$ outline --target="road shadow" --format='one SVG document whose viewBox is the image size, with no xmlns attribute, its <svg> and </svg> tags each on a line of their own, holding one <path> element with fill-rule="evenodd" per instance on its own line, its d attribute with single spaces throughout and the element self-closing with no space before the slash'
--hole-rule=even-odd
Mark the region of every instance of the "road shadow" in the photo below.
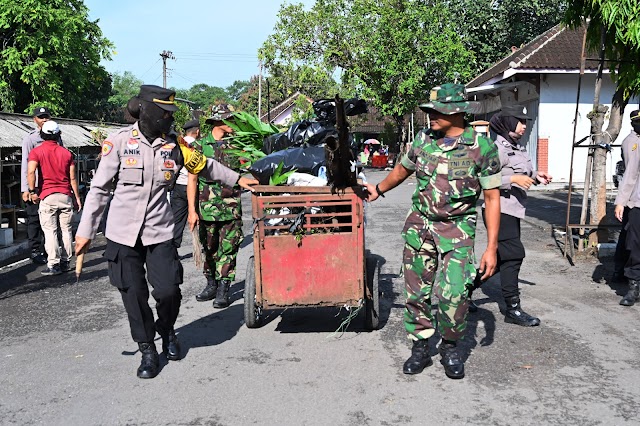
<svg viewBox="0 0 640 426">
<path fill-rule="evenodd" d="M 34 264 L 29 261 L 19 266 L 9 269 L 1 274 L 0 287 L 0 301 L 5 299 L 24 294 L 48 289 L 57 288 L 76 283 L 75 268 L 75 258 L 73 258 L 71 265 L 72 269 L 59 275 L 47 276 L 39 274 L 46 267 L 43 265 L 38 265 Z M 103 267 L 93 268 L 107 261 L 102 255 L 105 246 L 102 244 L 91 248 L 84 263 L 84 271 L 81 276 L 81 280 L 102 278 L 108 275 L 107 269 Z"/>
<path fill-rule="evenodd" d="M 215 346 L 232 339 L 237 333 L 243 322 L 243 305 L 236 304 L 214 312 L 208 315 L 190 323 L 176 328 L 176 333 L 180 342 L 183 358 L 187 356 L 190 349 L 201 347 Z"/>
<path fill-rule="evenodd" d="M 613 281 L 614 264 L 613 259 L 607 261 L 608 258 L 601 259 L 601 263 L 596 266 L 592 274 L 592 280 L 596 283 L 603 283 L 610 287 L 611 290 L 614 291 L 617 296 L 622 296 L 626 295 L 628 288 L 628 284 L 625 279 L 624 281 Z"/>
</svg>

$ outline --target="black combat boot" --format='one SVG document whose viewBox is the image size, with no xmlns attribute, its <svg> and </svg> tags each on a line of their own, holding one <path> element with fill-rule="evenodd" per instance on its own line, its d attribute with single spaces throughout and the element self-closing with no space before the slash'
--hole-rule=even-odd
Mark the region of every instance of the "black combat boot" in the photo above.
<svg viewBox="0 0 640 426">
<path fill-rule="evenodd" d="M 620 305 L 627 306 L 632 306 L 639 300 L 640 296 L 640 281 L 636 280 L 629 280 L 629 289 L 627 293 L 619 303 Z"/>
<path fill-rule="evenodd" d="M 165 354 L 168 360 L 176 361 L 180 359 L 180 345 L 177 337 L 174 330 L 171 331 L 165 335 L 161 334 L 162 340 L 162 347 Z"/>
<path fill-rule="evenodd" d="M 528 314 L 521 309 L 520 301 L 519 296 L 514 296 L 505 299 L 506 307 L 505 322 L 519 325 L 527 327 L 537 326 L 541 323 L 539 319 Z"/>
<path fill-rule="evenodd" d="M 213 300 L 216 294 L 218 287 L 217 281 L 212 277 L 207 277 L 207 283 L 205 287 L 199 294 L 195 296 L 196 300 L 200 302 L 206 301 Z"/>
<path fill-rule="evenodd" d="M 148 343 L 139 343 L 139 349 L 142 355 L 141 363 L 137 371 L 137 377 L 145 379 L 150 379 L 156 377 L 159 372 L 159 357 L 153 342 Z"/>
<path fill-rule="evenodd" d="M 478 307 L 471 298 L 470 300 L 469 298 L 469 302 L 468 311 L 471 313 L 475 313 L 478 311 Z"/>
<path fill-rule="evenodd" d="M 439 352 L 441 356 L 441 363 L 444 367 L 446 376 L 452 379 L 461 379 L 465 377 L 464 368 L 464 363 L 455 342 L 446 342 L 443 340 L 440 345 Z"/>
<path fill-rule="evenodd" d="M 429 354 L 428 341 L 427 339 L 413 341 L 412 353 L 403 366 L 403 374 L 419 374 L 427 367 L 433 364 L 432 360 Z"/>
<path fill-rule="evenodd" d="M 229 296 L 230 280 L 226 279 L 222 279 L 219 283 L 216 296 L 212 306 L 215 308 L 224 308 L 228 306 L 230 302 L 229 300 Z"/>
</svg>

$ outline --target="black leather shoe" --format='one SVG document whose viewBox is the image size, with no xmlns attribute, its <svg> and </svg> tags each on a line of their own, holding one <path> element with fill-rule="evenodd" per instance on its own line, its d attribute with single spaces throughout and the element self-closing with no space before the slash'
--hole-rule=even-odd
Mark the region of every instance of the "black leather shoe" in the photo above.
<svg viewBox="0 0 640 426">
<path fill-rule="evenodd" d="M 449 343 L 443 343 L 440 344 L 439 351 L 441 358 L 441 363 L 444 367 L 446 376 L 452 379 L 461 379 L 465 377 L 464 368 L 464 362 L 463 362 L 456 345 Z"/>
<path fill-rule="evenodd" d="M 166 355 L 167 359 L 174 361 L 180 360 L 180 345 L 177 337 L 175 331 L 171 330 L 167 336 L 162 336 L 163 344 L 163 351 Z"/>
<path fill-rule="evenodd" d="M 213 303 L 213 308 L 224 308 L 228 307 L 230 303 L 229 296 L 230 280 L 221 280 L 218 287 L 215 299 Z"/>
<path fill-rule="evenodd" d="M 217 283 L 212 277 L 207 277 L 207 284 L 203 290 L 199 294 L 195 296 L 196 300 L 200 302 L 212 300 L 215 298 L 218 287 Z"/>
<path fill-rule="evenodd" d="M 629 288 L 627 293 L 619 303 L 620 305 L 625 306 L 632 306 L 639 300 L 640 294 L 640 281 L 636 280 L 629 280 Z"/>
<path fill-rule="evenodd" d="M 474 302 L 473 300 L 470 300 L 469 303 L 468 311 L 471 313 L 475 313 L 478 311 L 478 307 Z"/>
<path fill-rule="evenodd" d="M 506 307 L 505 322 L 518 325 L 527 327 L 531 327 L 540 325 L 540 320 L 537 318 L 532 316 L 525 312 L 521 309 L 520 300 L 518 296 L 505 299 Z"/>
<path fill-rule="evenodd" d="M 432 360 L 429 354 L 428 341 L 427 339 L 413 341 L 412 353 L 403 366 L 403 374 L 419 374 L 427 367 L 433 364 Z"/>
<path fill-rule="evenodd" d="M 150 379 L 156 377 L 159 372 L 159 357 L 155 347 L 155 343 L 139 343 L 139 348 L 142 355 L 141 363 L 137 371 L 137 377 L 145 379 Z"/>
</svg>

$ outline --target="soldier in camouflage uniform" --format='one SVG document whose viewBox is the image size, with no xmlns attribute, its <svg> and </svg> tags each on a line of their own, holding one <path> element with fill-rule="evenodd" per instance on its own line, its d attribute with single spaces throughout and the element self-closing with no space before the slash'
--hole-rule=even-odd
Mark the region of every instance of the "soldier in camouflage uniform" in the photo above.
<svg viewBox="0 0 640 426">
<path fill-rule="evenodd" d="M 481 259 L 479 269 L 485 278 L 494 273 L 497 260 L 497 237 L 500 215 L 499 197 L 500 165 L 497 148 L 491 140 L 475 132 L 464 120 L 464 113 L 473 111 L 475 103 L 467 101 L 465 86 L 457 84 L 445 84 L 431 90 L 431 101 L 420 106 L 430 117 L 431 129 L 420 131 L 409 150 L 388 176 L 377 185 L 366 184 L 369 201 L 373 201 L 401 183 L 415 171 L 417 186 L 402 234 L 405 241 L 403 260 L 406 295 L 404 322 L 409 338 L 413 341 L 412 354 L 402 367 L 405 374 L 417 374 L 432 363 L 428 347 L 428 338 L 435 334 L 434 318 L 431 312 L 431 296 L 433 292 L 438 301 L 436 318 L 438 329 L 442 337 L 439 349 L 442 364 L 448 377 L 456 379 L 464 378 L 464 363 L 455 343 L 464 336 L 468 306 L 468 295 L 476 275 L 474 245 L 476 222 L 476 203 L 483 190 L 486 207 L 488 246 Z M 438 262 L 442 265 L 438 274 Z"/>
<path fill-rule="evenodd" d="M 241 193 L 239 187 L 226 187 L 218 181 L 210 181 L 191 175 L 189 185 L 197 185 L 200 226 L 199 228 L 200 238 L 205 253 L 204 274 L 207 280 L 206 287 L 195 297 L 199 301 L 205 301 L 215 299 L 213 303 L 214 308 L 223 308 L 229 305 L 229 288 L 235 277 L 237 256 L 243 236 L 242 227 L 242 213 L 240 197 Z M 230 160 L 222 151 L 226 148 L 223 137 L 233 131 L 223 120 L 233 119 L 233 108 L 229 105 L 219 105 L 213 108 L 212 116 L 206 120 L 206 124 L 212 124 L 213 128 L 208 136 L 193 143 L 207 158 L 213 158 L 225 165 L 231 167 Z"/>
</svg>

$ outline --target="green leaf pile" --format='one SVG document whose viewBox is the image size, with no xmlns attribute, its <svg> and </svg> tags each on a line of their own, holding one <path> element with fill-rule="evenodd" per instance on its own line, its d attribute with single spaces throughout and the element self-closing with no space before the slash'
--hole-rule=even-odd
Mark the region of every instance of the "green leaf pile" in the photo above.
<svg viewBox="0 0 640 426">
<path fill-rule="evenodd" d="M 225 150 L 226 154 L 237 158 L 244 167 L 250 167 L 252 163 L 267 155 L 262 150 L 264 138 L 274 134 L 280 133 L 281 129 L 272 124 L 262 122 L 257 115 L 245 112 L 238 112 L 233 114 L 233 121 L 223 121 L 235 131 L 226 138 L 231 148 Z"/>
</svg>

